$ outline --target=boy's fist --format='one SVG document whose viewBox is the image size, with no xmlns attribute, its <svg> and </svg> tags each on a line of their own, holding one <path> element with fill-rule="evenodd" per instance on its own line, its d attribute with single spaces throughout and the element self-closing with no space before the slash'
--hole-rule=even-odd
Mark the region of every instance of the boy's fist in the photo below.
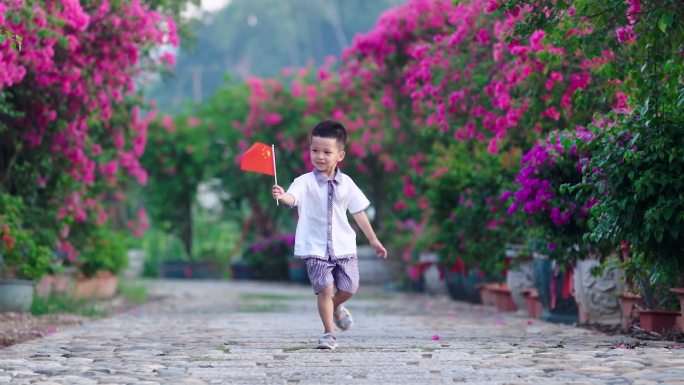
<svg viewBox="0 0 684 385">
<path fill-rule="evenodd" d="M 272 195 L 274 199 L 279 200 L 285 193 L 285 191 L 281 186 L 277 185 L 273 185 L 272 190 Z"/>
</svg>

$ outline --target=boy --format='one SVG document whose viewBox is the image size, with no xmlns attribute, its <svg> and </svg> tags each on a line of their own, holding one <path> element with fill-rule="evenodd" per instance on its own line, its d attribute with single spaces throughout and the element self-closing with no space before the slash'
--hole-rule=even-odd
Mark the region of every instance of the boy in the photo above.
<svg viewBox="0 0 684 385">
<path fill-rule="evenodd" d="M 310 137 L 310 152 L 313 171 L 296 178 L 286 192 L 281 186 L 276 185 L 272 186 L 272 196 L 289 207 L 297 206 L 299 216 L 295 237 L 295 256 L 306 259 L 308 275 L 317 298 L 318 312 L 324 327 L 324 334 L 319 338 L 317 349 L 335 349 L 337 345 L 333 324 L 343 331 L 350 329 L 353 322 L 351 314 L 343 305 L 356 291 L 359 283 L 359 276 L 356 252 L 355 234 L 347 219 L 346 213 L 348 209 L 380 258 L 387 258 L 387 251 L 375 234 L 364 210 L 370 205 L 369 201 L 348 175 L 342 173 L 336 165 L 345 158 L 346 130 L 342 124 L 332 121 L 322 121 L 313 128 Z"/>
</svg>

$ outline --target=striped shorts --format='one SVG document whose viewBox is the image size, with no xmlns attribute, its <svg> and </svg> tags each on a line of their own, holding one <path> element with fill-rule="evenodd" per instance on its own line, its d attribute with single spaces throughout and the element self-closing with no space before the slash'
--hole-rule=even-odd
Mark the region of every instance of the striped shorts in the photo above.
<svg viewBox="0 0 684 385">
<path fill-rule="evenodd" d="M 308 276 L 315 293 L 318 294 L 327 288 L 330 284 L 334 284 L 337 290 L 345 291 L 352 294 L 356 292 L 359 286 L 359 278 L 358 261 L 356 257 L 323 260 L 318 258 L 310 257 L 306 259 Z"/>
</svg>

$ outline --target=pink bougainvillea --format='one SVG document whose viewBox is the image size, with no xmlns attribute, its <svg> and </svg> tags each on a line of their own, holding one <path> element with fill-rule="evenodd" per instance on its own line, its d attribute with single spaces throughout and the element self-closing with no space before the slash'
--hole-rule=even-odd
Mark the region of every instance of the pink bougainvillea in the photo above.
<svg viewBox="0 0 684 385">
<path fill-rule="evenodd" d="M 100 181 L 111 190 L 120 181 L 131 178 L 144 185 L 148 176 L 138 163 L 147 142 L 147 124 L 153 116 L 142 116 L 137 107 L 131 108 L 125 102 L 135 91 L 134 77 L 144 68 L 173 63 L 173 55 L 165 52 L 155 63 L 147 54 L 153 46 L 178 43 L 174 21 L 137 0 L 116 1 L 102 0 L 90 2 L 45 0 L 40 2 L 11 1 L 0 4 L 0 18 L 7 27 L 24 38 L 23 50 L 10 50 L 8 42 L 0 44 L 0 90 L 15 95 L 8 107 L 22 113 L 8 122 L 14 140 L 34 153 L 43 153 L 51 159 L 52 166 L 44 172 L 36 186 L 54 189 L 52 203 L 57 204 L 57 219 L 101 224 L 108 219 L 102 201 L 90 199 Z M 60 246 L 71 255 L 76 252 L 68 241 L 60 240 Z"/>
</svg>

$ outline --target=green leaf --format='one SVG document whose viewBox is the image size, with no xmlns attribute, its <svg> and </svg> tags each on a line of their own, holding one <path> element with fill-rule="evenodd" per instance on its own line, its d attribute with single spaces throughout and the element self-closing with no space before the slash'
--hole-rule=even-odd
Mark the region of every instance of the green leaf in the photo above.
<svg viewBox="0 0 684 385">
<path fill-rule="evenodd" d="M 659 29 L 664 33 L 667 34 L 667 30 L 672 24 L 674 19 L 674 15 L 673 12 L 667 12 L 659 19 L 658 24 Z"/>
<path fill-rule="evenodd" d="M 0 44 L 4 43 L 6 41 L 6 37 L 4 35 L 0 34 Z"/>
</svg>

